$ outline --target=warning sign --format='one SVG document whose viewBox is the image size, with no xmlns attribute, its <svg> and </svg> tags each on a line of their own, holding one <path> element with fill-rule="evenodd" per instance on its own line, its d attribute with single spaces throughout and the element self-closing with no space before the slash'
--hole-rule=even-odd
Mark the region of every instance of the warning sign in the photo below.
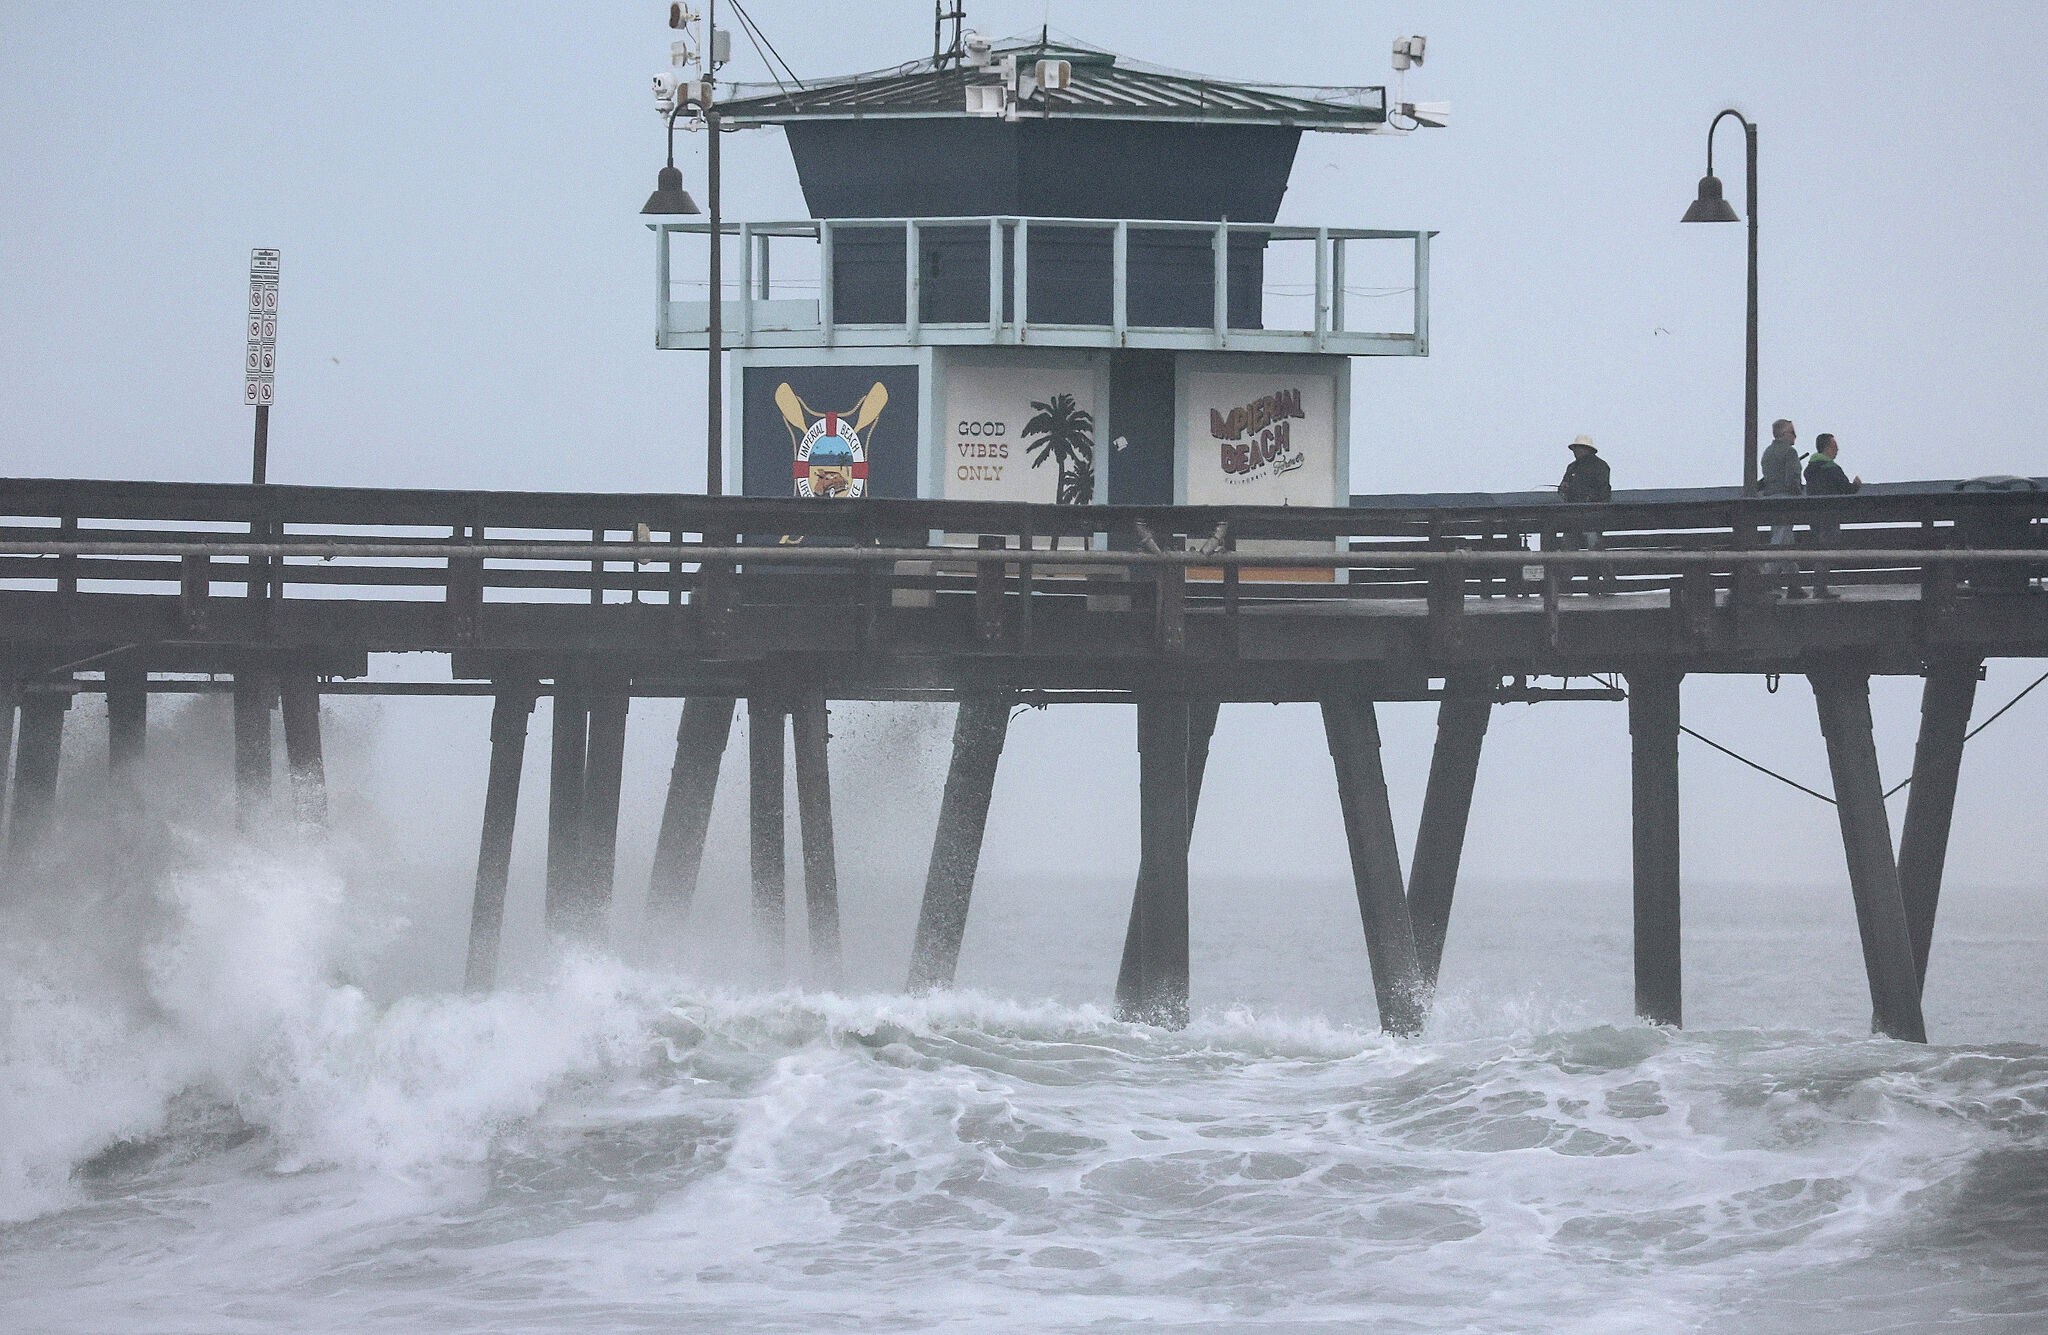
<svg viewBox="0 0 2048 1335">
<path fill-rule="evenodd" d="M 245 368 L 245 405 L 267 406 L 274 401 L 274 386 L 280 259 L 280 251 L 275 249 L 256 249 L 251 251 L 248 317 L 248 338 Z"/>
</svg>

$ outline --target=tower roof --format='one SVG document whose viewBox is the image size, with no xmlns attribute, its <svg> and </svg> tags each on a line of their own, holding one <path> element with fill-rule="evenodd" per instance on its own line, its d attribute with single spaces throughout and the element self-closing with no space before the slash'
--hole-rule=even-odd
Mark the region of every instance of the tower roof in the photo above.
<svg viewBox="0 0 2048 1335">
<path fill-rule="evenodd" d="M 1285 126 L 1303 129 L 1357 133 L 1379 131 L 1386 123 L 1386 89 L 1382 86 L 1316 87 L 1223 81 L 1145 64 L 1070 39 L 1057 42 L 1042 36 L 994 44 L 995 60 L 1014 55 L 1022 69 L 1039 60 L 1065 60 L 1072 64 L 1072 86 L 1056 90 L 1037 87 L 1015 107 L 1017 119 L 1079 119 Z M 821 120 L 966 118 L 967 87 L 986 80 L 986 67 L 921 60 L 893 68 L 820 80 L 801 86 L 734 83 L 718 111 L 728 124 L 757 126 Z"/>
</svg>

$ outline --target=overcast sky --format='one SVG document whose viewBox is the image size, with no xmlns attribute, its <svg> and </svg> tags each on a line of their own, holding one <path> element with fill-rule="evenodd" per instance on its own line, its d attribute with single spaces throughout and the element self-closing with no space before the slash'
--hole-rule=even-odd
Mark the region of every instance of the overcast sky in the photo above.
<svg viewBox="0 0 2048 1335">
<path fill-rule="evenodd" d="M 1126 54 L 1221 77 L 1322 84 L 1385 82 L 1392 36 L 1426 33 L 1429 64 L 1410 76 L 1410 97 L 1452 101 L 1451 128 L 1407 137 L 1305 137 L 1281 219 L 1330 225 L 1437 229 L 1431 357 L 1359 361 L 1354 377 L 1354 490 L 1510 489 L 1555 483 L 1571 435 L 1590 432 L 1625 486 L 1736 483 L 1740 464 L 1743 228 L 1682 226 L 1715 110 L 1737 105 L 1762 125 L 1763 414 L 1838 433 L 1850 471 L 1875 479 L 2046 472 L 2048 259 L 2038 241 L 2048 209 L 2048 17 L 2024 5 L 1212 3 L 969 0 L 973 23 L 999 35 L 1050 28 Z M 29 5 L 0 5 L 0 469 L 12 474 L 236 480 L 246 476 L 250 418 L 239 397 L 247 250 L 283 249 L 282 314 L 270 476 L 286 482 L 564 489 L 696 488 L 701 477 L 701 358 L 652 350 L 652 245 L 636 216 L 662 156 L 647 78 L 667 61 L 666 4 Z M 1618 705 L 1500 710 L 1475 810 L 1468 877 L 1625 878 L 1628 864 L 1626 720 Z M 1030 869 L 1078 853 L 1112 870 L 1135 861 L 1135 784 L 1128 710 L 1019 721 L 990 833 L 991 865 Z M 1340 868 L 1344 849 L 1313 711 L 1226 710 L 1195 848 L 1197 872 Z M 1832 811 L 1686 742 L 1686 869 L 1696 881 L 1841 882 Z M 1951 884 L 2039 887 L 2047 844 L 2034 779 L 2047 690 L 1972 744 L 1962 787 Z M 930 4 L 751 0 L 750 11 L 801 76 L 874 68 L 930 53 Z M 1694 725 L 1824 787 L 1826 768 L 1803 683 L 1690 681 L 1685 706 Z M 759 130 L 727 140 L 728 216 L 803 215 L 782 136 Z M 1386 710 L 1389 773 L 1404 830 L 1419 802 L 1432 720 L 1422 706 Z M 482 771 L 481 705 L 417 706 L 467 740 L 447 790 L 448 821 L 473 824 Z M 1906 773 L 1918 682 L 1879 687 L 1880 750 L 1889 776 Z M 670 713 L 636 710 L 635 747 L 653 787 Z M 1032 813 L 1056 775 L 1073 837 L 1050 849 Z M 2034 677 L 2026 664 L 1995 664 L 1982 713 Z M 1717 161 L 1740 208 L 1740 138 L 1724 129 Z M 731 78 L 761 77 L 754 51 L 738 36 Z M 701 137 L 687 137 L 681 165 L 701 185 Z M 929 813 L 919 807 L 904 840 L 929 839 Z"/>
</svg>

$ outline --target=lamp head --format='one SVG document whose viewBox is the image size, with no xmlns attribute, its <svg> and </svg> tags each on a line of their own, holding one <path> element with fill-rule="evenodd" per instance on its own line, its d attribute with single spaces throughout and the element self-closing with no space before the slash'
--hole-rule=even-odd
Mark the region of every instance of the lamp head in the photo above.
<svg viewBox="0 0 2048 1335">
<path fill-rule="evenodd" d="M 1722 182 L 1711 172 L 1700 179 L 1696 198 L 1682 217 L 1682 222 L 1728 222 L 1737 221 L 1739 216 L 1723 196 Z"/>
<path fill-rule="evenodd" d="M 659 170 L 657 187 L 640 212 L 644 215 L 695 215 L 701 211 L 683 187 L 680 169 L 670 165 Z"/>
</svg>

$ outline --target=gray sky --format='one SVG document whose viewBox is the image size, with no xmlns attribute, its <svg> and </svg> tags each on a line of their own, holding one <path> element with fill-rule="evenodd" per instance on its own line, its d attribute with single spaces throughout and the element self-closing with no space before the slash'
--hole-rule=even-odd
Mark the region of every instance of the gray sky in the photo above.
<svg viewBox="0 0 2048 1335">
<path fill-rule="evenodd" d="M 1354 379 L 1355 490 L 1511 489 L 1555 482 L 1571 435 L 1590 432 L 1625 486 L 1735 483 L 1740 455 L 1743 229 L 1682 227 L 1714 110 L 1736 104 L 1763 127 L 1763 414 L 1838 433 L 1850 469 L 1872 479 L 2048 471 L 2039 437 L 2048 391 L 2036 370 L 2048 332 L 2040 219 L 2048 215 L 2048 19 L 2026 6 L 1207 3 L 970 0 L 975 25 L 1005 35 L 1041 24 L 1140 58 L 1221 76 L 1312 83 L 1385 82 L 1392 36 L 1427 33 L 1430 57 L 1409 94 L 1454 102 L 1452 129 L 1403 138 L 1305 138 L 1283 220 L 1438 230 L 1430 359 L 1360 361 Z M 701 359 L 652 351 L 651 243 L 635 215 L 661 160 L 647 77 L 666 62 L 665 4 L 27 5 L 0 7 L 0 469 L 12 474 L 231 480 L 246 476 L 250 413 L 239 402 L 247 250 L 283 249 L 283 309 L 270 475 L 288 482 L 572 489 L 696 488 L 701 478 Z M 1500 711 L 1479 794 L 1467 876 L 1613 879 L 1628 872 L 1626 718 L 1615 705 Z M 1312 711 L 1226 710 L 1195 852 L 1198 872 L 1339 868 L 1344 847 Z M 1127 711 L 1019 721 L 989 839 L 992 866 L 1031 869 L 1079 848 L 1100 867 L 1135 863 L 1135 773 Z M 1687 874 L 1696 881 L 1840 882 L 1842 857 L 1830 810 L 1686 742 Z M 2046 690 L 1971 746 L 1957 824 L 1952 884 L 2038 884 L 2043 850 L 2033 754 L 2048 718 Z M 749 8 L 801 75 L 873 68 L 929 52 L 930 6 L 754 0 Z M 1826 768 L 1804 684 L 1690 682 L 1688 720 L 1823 787 Z M 803 214 L 781 135 L 757 131 L 728 140 L 727 210 L 739 218 Z M 1389 769 L 1404 830 L 1418 805 L 1432 720 L 1412 705 L 1385 711 Z M 1918 683 L 1879 687 L 1880 751 L 1889 775 L 1906 772 Z M 475 735 L 448 816 L 469 823 L 481 778 L 482 713 L 464 703 L 432 716 Z M 1049 848 L 1037 810 L 1056 782 L 1073 837 Z M 2033 678 L 2025 664 L 1993 665 L 1985 710 Z M 1724 128 L 1718 163 L 1740 208 L 1740 139 Z M 662 745 L 655 711 L 636 718 L 652 784 Z M 754 53 L 738 34 L 732 77 L 760 77 Z M 698 189 L 702 139 L 686 137 L 682 167 Z"/>
</svg>

